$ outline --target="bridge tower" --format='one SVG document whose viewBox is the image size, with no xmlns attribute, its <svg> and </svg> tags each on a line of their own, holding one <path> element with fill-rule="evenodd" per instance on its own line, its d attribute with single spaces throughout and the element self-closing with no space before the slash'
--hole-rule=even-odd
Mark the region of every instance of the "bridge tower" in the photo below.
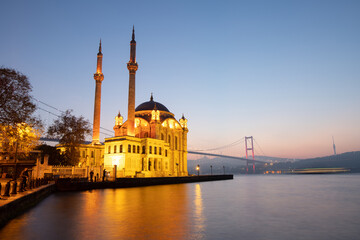
<svg viewBox="0 0 360 240">
<path fill-rule="evenodd" d="M 251 150 L 252 152 L 253 168 L 253 173 L 255 173 L 255 164 L 254 151 L 253 140 L 253 136 L 247 137 L 245 135 L 245 144 L 246 160 L 247 158 L 246 165 L 246 171 L 248 174 L 248 165 L 250 160 L 248 160 L 248 151 Z M 250 143 L 251 147 L 248 146 L 248 143 Z"/>
</svg>

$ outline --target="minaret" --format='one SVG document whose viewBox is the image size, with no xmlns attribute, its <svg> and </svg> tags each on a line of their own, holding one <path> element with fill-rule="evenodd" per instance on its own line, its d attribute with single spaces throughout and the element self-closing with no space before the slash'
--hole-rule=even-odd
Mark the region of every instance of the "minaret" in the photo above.
<svg viewBox="0 0 360 240">
<path fill-rule="evenodd" d="M 332 137 L 333 143 L 333 147 L 334 155 L 336 155 L 336 147 L 334 141 L 334 137 Z"/>
<path fill-rule="evenodd" d="M 94 110 L 93 131 L 92 144 L 100 144 L 99 136 L 100 132 L 100 120 L 101 100 L 101 85 L 104 78 L 104 76 L 102 72 L 102 59 L 103 55 L 101 51 L 101 40 L 100 38 L 99 51 L 97 55 L 97 69 L 95 75 L 94 73 L 94 77 L 96 84 L 95 93 Z"/>
<path fill-rule="evenodd" d="M 128 106 L 128 110 L 127 129 L 127 135 L 130 136 L 135 136 L 135 75 L 138 68 L 138 65 L 136 61 L 136 44 L 135 37 L 134 28 L 133 26 L 132 39 L 130 43 L 130 59 L 128 63 L 127 62 L 127 67 L 129 71 L 129 85 Z"/>
</svg>

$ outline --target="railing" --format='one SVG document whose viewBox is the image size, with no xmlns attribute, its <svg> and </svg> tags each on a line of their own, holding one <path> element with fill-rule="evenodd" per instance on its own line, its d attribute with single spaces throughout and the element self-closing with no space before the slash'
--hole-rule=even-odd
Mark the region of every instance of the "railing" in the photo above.
<svg viewBox="0 0 360 240">
<path fill-rule="evenodd" d="M 28 190 L 35 189 L 43 185 L 45 185 L 49 183 L 48 179 L 43 178 L 39 178 L 31 179 L 27 178 L 29 179 L 18 179 L 14 180 L 6 179 L 1 179 L 0 182 L 0 199 L 16 195 L 17 194 L 22 192 L 26 192 Z"/>
</svg>

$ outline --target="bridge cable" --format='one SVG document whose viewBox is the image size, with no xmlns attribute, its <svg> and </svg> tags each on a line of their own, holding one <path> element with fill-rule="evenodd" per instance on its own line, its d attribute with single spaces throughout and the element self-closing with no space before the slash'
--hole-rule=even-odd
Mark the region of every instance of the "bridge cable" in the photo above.
<svg viewBox="0 0 360 240">
<path fill-rule="evenodd" d="M 210 149 L 198 150 L 191 150 L 194 151 L 200 151 L 198 152 L 205 151 L 210 151 L 217 150 L 230 147 L 237 145 L 244 140 L 244 137 L 234 142 L 223 146 Z"/>
<path fill-rule="evenodd" d="M 254 139 L 254 141 L 259 148 L 260 150 L 263 154 L 263 156 L 267 156 L 266 155 L 260 146 L 255 139 L 256 138 L 252 138 Z"/>
</svg>

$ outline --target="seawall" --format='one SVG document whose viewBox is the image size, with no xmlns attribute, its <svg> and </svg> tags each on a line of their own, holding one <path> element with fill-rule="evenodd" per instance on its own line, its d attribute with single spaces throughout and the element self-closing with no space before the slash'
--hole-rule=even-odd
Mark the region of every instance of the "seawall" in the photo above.
<svg viewBox="0 0 360 240">
<path fill-rule="evenodd" d="M 33 190 L 30 190 L 21 194 L 20 193 L 14 196 L 7 198 L 2 197 L 0 201 L 0 228 L 4 226 L 7 222 L 16 217 L 22 214 L 27 210 L 34 206 L 53 192 L 55 191 L 55 184 L 48 184 Z"/>
<path fill-rule="evenodd" d="M 233 175 L 204 175 L 200 176 L 173 177 L 144 178 L 117 178 L 116 181 L 94 182 L 75 182 L 70 179 L 59 179 L 56 184 L 57 191 L 76 191 L 96 189 L 117 188 L 122 188 L 137 187 L 158 185 L 175 184 L 187 183 L 198 182 L 210 181 L 229 180 L 233 179 Z"/>
</svg>

